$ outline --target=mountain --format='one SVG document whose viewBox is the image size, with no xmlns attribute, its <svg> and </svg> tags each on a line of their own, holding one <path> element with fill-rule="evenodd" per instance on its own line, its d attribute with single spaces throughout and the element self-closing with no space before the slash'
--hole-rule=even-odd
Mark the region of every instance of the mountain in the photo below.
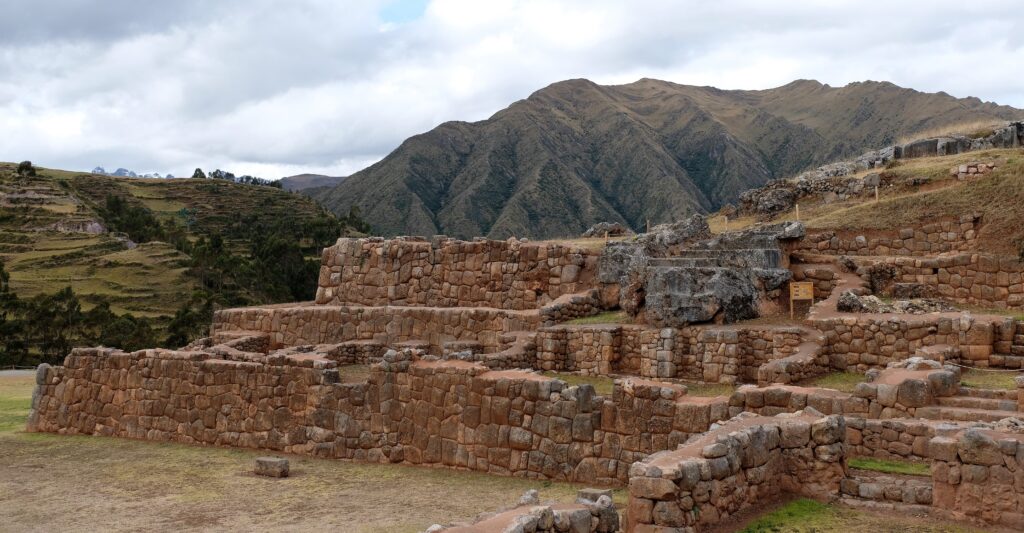
<svg viewBox="0 0 1024 533">
<path fill-rule="evenodd" d="M 330 187 L 336 186 L 346 179 L 342 176 L 331 176 L 316 174 L 301 174 L 282 178 L 280 182 L 284 190 L 293 192 L 302 191 L 313 188 Z"/>
<path fill-rule="evenodd" d="M 860 82 L 837 88 L 804 79 L 770 90 L 724 90 L 646 79 L 625 85 L 603 86 L 581 78 L 555 83 L 479 122 L 448 122 L 405 141 L 382 161 L 354 174 L 335 187 L 313 191 L 315 198 L 339 215 L 357 205 L 376 232 L 395 234 L 551 238 L 577 235 L 598 221 L 620 222 L 639 230 L 646 224 L 678 220 L 695 212 L 710 212 L 736 200 L 741 191 L 829 162 L 893 143 L 905 135 L 963 123 L 998 122 L 1024 117 L 1022 110 L 942 93 L 924 93 L 883 82 Z"/>
<path fill-rule="evenodd" d="M 92 169 L 91 173 L 118 177 L 143 178 L 162 178 L 171 179 L 175 177 L 169 173 L 165 176 L 162 176 L 158 173 L 149 173 L 139 174 L 131 170 L 121 167 L 112 172 L 106 171 L 104 167 L 98 166 Z"/>
</svg>

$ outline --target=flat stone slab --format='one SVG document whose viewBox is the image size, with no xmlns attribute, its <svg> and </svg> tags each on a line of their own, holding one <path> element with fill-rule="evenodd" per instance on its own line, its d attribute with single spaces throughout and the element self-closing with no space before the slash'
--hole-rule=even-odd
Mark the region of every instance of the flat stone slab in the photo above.
<svg viewBox="0 0 1024 533">
<path fill-rule="evenodd" d="M 288 477 L 289 473 L 289 462 L 286 458 L 272 457 L 258 457 L 255 461 L 255 466 L 254 471 L 256 475 L 279 478 Z"/>
<path fill-rule="evenodd" d="M 583 488 L 578 491 L 576 499 L 577 503 L 596 503 L 601 496 L 607 496 L 611 499 L 613 496 L 613 489 Z"/>
</svg>

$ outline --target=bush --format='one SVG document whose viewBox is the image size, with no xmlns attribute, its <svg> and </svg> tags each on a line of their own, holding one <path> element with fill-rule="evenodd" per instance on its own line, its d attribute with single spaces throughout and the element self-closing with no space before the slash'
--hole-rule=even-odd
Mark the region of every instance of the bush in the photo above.
<svg viewBox="0 0 1024 533">
<path fill-rule="evenodd" d="M 23 161 L 17 166 L 17 171 L 18 175 L 23 176 L 36 176 L 36 171 L 31 162 L 29 161 Z"/>
</svg>

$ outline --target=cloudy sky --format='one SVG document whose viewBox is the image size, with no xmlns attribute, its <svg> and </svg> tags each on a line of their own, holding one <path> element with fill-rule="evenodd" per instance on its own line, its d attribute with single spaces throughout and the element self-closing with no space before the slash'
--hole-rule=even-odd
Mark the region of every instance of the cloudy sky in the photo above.
<svg viewBox="0 0 1024 533">
<path fill-rule="evenodd" d="M 578 76 L 613 85 L 651 76 L 680 83 L 751 89 L 775 87 L 801 77 L 836 85 L 868 79 L 1024 107 L 1024 13 L 1018 0 L 828 1 L 818 2 L 590 0 L 244 0 L 149 2 L 134 0 L 0 0 L 0 161 L 30 160 L 47 167 L 88 170 L 96 166 L 189 175 L 194 167 L 218 168 L 272 178 L 303 172 L 347 175 L 385 156 L 405 138 L 448 120 L 479 120 L 553 82 Z"/>
</svg>

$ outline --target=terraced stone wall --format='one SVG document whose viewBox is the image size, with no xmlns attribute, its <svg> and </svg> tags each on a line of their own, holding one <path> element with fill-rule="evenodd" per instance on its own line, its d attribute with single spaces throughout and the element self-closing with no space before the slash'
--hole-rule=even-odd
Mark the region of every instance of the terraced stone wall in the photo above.
<svg viewBox="0 0 1024 533">
<path fill-rule="evenodd" d="M 870 315 L 823 318 L 812 318 L 814 325 L 825 337 L 825 351 L 833 368 L 863 371 L 872 368 L 884 368 L 888 363 L 903 360 L 922 352 L 947 346 L 952 349 L 948 357 L 958 358 L 961 363 L 973 366 L 1019 368 L 1023 358 L 1012 356 L 1017 337 L 1017 324 L 1012 318 L 998 319 L 963 314 L 958 316 L 940 315 Z"/>
<path fill-rule="evenodd" d="M 744 509 L 764 504 L 786 492 L 828 501 L 838 493 L 841 480 L 846 477 L 845 464 L 846 456 L 844 418 L 837 416 L 816 419 L 810 415 L 782 418 L 757 417 L 735 421 L 709 432 L 695 441 L 677 450 L 660 452 L 632 466 L 630 476 L 627 532 L 646 533 L 678 530 L 673 528 L 693 528 L 703 530 L 728 519 Z"/>
<path fill-rule="evenodd" d="M 1019 434 L 1008 434 L 979 429 L 970 429 L 953 436 L 941 436 L 931 439 L 929 447 L 932 456 L 933 504 L 938 512 L 950 515 L 954 518 L 973 518 L 1019 530 L 1024 529 L 1024 445 Z"/>
<path fill-rule="evenodd" d="M 215 312 L 212 333 L 216 335 L 234 331 L 257 332 L 269 335 L 272 348 L 312 344 L 328 344 L 359 340 L 373 340 L 391 344 L 415 340 L 425 342 L 438 354 L 446 342 L 460 340 L 477 342 L 488 352 L 502 349 L 501 335 L 508 332 L 533 330 L 538 327 L 541 319 L 538 313 L 485 308 L 435 308 L 386 306 L 382 307 L 335 306 L 331 305 L 307 305 L 291 307 L 239 308 Z"/>
<path fill-rule="evenodd" d="M 981 223 L 980 217 L 969 213 L 956 219 L 926 224 L 919 227 L 908 227 L 893 231 L 877 231 L 870 234 L 854 231 L 827 231 L 809 234 L 800 242 L 799 248 L 814 253 L 838 255 L 881 256 L 926 256 L 949 252 L 974 250 L 977 246 L 977 238 Z"/>
<path fill-rule="evenodd" d="M 303 356 L 265 356 L 264 362 L 220 359 L 210 353 L 160 350 L 127 353 L 106 349 L 78 349 L 68 356 L 64 367 L 40 367 L 28 427 L 29 431 L 116 436 L 153 440 L 266 449 L 292 453 L 375 462 L 399 462 L 463 468 L 505 475 L 613 484 L 626 482 L 630 464 L 656 451 L 672 449 L 727 415 L 727 398 L 688 398 L 679 387 L 634 380 L 618 382 L 611 398 L 595 396 L 591 386 L 568 387 L 564 382 L 521 371 L 491 371 L 481 365 L 459 361 L 412 361 L 408 352 L 390 352 L 363 383 L 343 383 L 335 362 Z"/>
<path fill-rule="evenodd" d="M 895 273 L 894 286 L 889 289 L 895 292 L 901 290 L 918 293 L 924 296 L 937 296 L 957 302 L 984 307 L 1002 307 L 1019 308 L 1024 307 L 1024 263 L 1014 257 L 1003 257 L 987 254 L 973 253 L 969 254 L 957 254 L 932 258 L 896 258 L 856 260 L 866 281 L 870 280 L 870 269 L 875 265 L 889 266 Z"/>
<path fill-rule="evenodd" d="M 557 244 L 486 240 L 462 241 L 440 237 L 429 241 L 415 238 L 401 237 L 387 240 L 381 238 L 341 239 L 334 245 L 323 250 L 316 304 L 380 306 L 387 305 L 440 307 L 487 307 L 512 310 L 537 309 L 563 296 L 598 288 L 594 279 L 599 251 Z"/>
</svg>

